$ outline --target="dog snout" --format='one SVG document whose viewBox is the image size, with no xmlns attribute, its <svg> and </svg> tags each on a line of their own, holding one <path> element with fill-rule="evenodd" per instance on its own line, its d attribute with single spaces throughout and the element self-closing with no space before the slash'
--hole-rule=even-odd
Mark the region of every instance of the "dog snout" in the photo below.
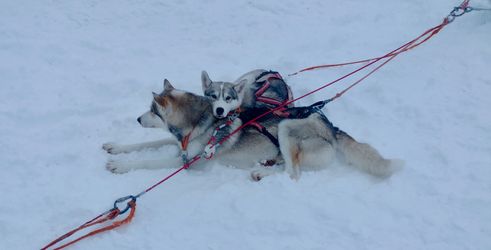
<svg viewBox="0 0 491 250">
<path fill-rule="evenodd" d="M 223 115 L 224 111 L 224 109 L 220 107 L 216 109 L 217 116 L 218 115 L 220 116 Z"/>
<path fill-rule="evenodd" d="M 141 117 L 138 117 L 137 120 L 140 125 L 141 123 Z"/>
</svg>

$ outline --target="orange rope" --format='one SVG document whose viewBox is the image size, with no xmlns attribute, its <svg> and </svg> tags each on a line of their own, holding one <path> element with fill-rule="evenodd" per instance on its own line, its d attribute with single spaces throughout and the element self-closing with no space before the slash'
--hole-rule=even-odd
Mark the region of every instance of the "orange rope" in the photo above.
<svg viewBox="0 0 491 250">
<path fill-rule="evenodd" d="M 81 240 L 94 235 L 116 228 L 128 223 L 133 219 L 136 209 L 136 201 L 131 201 L 127 203 L 130 207 L 130 211 L 128 216 L 122 220 L 116 221 L 109 225 L 92 231 L 80 237 L 54 249 L 55 250 L 59 250 L 67 247 Z M 101 218 L 105 214 L 103 214 L 84 224 L 64 235 L 55 240 L 43 248 L 41 250 L 45 250 L 81 230 L 95 225 L 103 223 L 107 221 L 115 219 L 119 214 L 119 209 L 112 209 L 105 217 Z"/>
</svg>

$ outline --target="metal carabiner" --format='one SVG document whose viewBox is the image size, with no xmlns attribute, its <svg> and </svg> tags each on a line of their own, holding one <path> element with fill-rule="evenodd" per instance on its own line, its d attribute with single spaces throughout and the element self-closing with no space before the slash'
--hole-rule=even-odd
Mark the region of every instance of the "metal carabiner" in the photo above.
<svg viewBox="0 0 491 250">
<path fill-rule="evenodd" d="M 459 17 L 474 10 L 474 8 L 472 7 L 467 7 L 463 8 L 459 6 L 460 7 L 454 7 L 454 8 L 446 18 L 447 22 L 450 23 L 454 21 L 456 17 Z"/>
<path fill-rule="evenodd" d="M 466 10 L 461 7 L 453 7 L 455 8 L 451 11 L 450 15 L 454 17 L 455 17 L 461 16 L 467 12 L 464 11 Z"/>
<path fill-rule="evenodd" d="M 235 111 L 234 112 L 234 113 L 228 116 L 228 121 L 232 122 L 239 117 L 239 112 Z"/>
<path fill-rule="evenodd" d="M 129 203 L 130 202 L 136 202 L 136 197 L 132 195 L 127 196 L 123 197 L 122 197 L 118 199 L 114 202 L 114 208 L 112 209 L 118 209 L 120 212 L 119 211 L 119 215 L 126 213 L 130 208 L 131 207 Z M 132 200 L 130 201 L 129 201 L 124 209 L 122 210 L 119 210 L 118 204 L 119 203 L 121 203 L 126 201 L 128 200 Z"/>
</svg>

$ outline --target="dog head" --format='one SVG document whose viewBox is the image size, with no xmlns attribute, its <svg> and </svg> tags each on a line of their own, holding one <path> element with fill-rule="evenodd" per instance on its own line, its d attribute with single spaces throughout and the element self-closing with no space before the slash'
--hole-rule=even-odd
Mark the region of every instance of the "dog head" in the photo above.
<svg viewBox="0 0 491 250">
<path fill-rule="evenodd" d="M 157 94 L 153 92 L 153 99 L 150 108 L 151 109 L 136 119 L 141 125 L 142 127 L 149 128 L 166 128 L 166 118 L 168 115 L 171 105 L 168 100 L 171 95 L 174 88 L 166 78 L 164 81 L 164 90 L 161 94 Z"/>
<path fill-rule="evenodd" d="M 212 107 L 214 116 L 220 119 L 226 117 L 230 111 L 237 109 L 241 106 L 244 95 L 244 89 L 247 82 L 245 79 L 236 84 L 228 82 L 213 82 L 208 75 L 206 71 L 202 71 L 201 79 L 203 91 L 205 96 L 212 99 Z"/>
<path fill-rule="evenodd" d="M 211 117 L 211 100 L 205 97 L 196 95 L 192 93 L 179 90 L 174 88 L 166 78 L 164 81 L 164 90 L 159 94 L 153 93 L 153 99 L 149 111 L 137 118 L 138 122 L 144 127 L 149 128 L 161 128 L 168 129 L 170 126 L 184 128 L 198 124 L 204 113 L 209 112 Z"/>
</svg>

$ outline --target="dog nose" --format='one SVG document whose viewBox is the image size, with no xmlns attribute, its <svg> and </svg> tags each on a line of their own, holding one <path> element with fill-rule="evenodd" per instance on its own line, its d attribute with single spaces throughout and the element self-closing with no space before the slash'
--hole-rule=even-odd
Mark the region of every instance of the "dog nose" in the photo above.
<svg viewBox="0 0 491 250">
<path fill-rule="evenodd" d="M 224 109 L 220 107 L 216 109 L 216 111 L 217 115 L 222 115 L 224 113 Z"/>
<path fill-rule="evenodd" d="M 142 124 L 141 123 L 141 117 L 138 117 L 137 119 L 138 123 Z"/>
</svg>

